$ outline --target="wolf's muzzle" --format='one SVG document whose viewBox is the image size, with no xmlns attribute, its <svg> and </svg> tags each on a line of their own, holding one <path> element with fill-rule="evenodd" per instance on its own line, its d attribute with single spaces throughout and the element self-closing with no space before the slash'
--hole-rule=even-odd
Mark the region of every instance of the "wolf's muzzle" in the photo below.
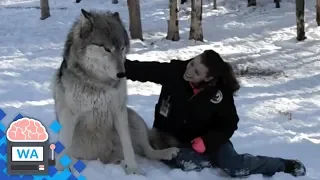
<svg viewBox="0 0 320 180">
<path fill-rule="evenodd" d="M 121 73 L 117 73 L 117 77 L 119 78 L 123 78 L 127 76 L 126 75 L 125 72 L 119 72 Z"/>
</svg>

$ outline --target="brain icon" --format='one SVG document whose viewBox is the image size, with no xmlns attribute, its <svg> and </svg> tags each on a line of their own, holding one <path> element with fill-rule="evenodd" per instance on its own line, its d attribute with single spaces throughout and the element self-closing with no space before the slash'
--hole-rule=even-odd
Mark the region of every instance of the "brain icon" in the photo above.
<svg viewBox="0 0 320 180">
<path fill-rule="evenodd" d="M 42 123 L 36 120 L 27 118 L 22 118 L 12 123 L 7 131 L 7 137 L 9 141 L 14 142 L 44 142 L 48 140 L 48 133 L 47 133 L 45 128 L 42 124 Z"/>
</svg>

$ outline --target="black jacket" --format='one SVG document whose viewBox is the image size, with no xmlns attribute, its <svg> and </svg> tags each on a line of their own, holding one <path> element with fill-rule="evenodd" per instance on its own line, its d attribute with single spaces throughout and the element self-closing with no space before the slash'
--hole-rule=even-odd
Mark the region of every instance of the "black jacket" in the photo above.
<svg viewBox="0 0 320 180">
<path fill-rule="evenodd" d="M 194 138 L 201 137 L 203 140 L 206 147 L 206 153 L 212 153 L 217 152 L 221 144 L 226 143 L 232 136 L 235 130 L 237 130 L 237 124 L 239 120 L 234 103 L 233 94 L 221 84 L 217 83 L 215 87 L 206 88 L 193 97 L 193 90 L 189 83 L 182 78 L 187 65 L 188 61 L 173 60 L 169 63 L 132 61 L 128 59 L 125 64 L 127 78 L 133 81 L 147 82 L 148 81 L 163 85 L 162 86 L 161 93 L 158 102 L 155 106 L 155 117 L 153 126 L 162 131 L 170 133 L 183 143 L 190 143 Z M 159 110 L 163 100 L 167 100 L 169 97 L 170 110 L 167 117 L 160 114 Z M 214 103 L 214 100 L 217 100 L 216 96 L 218 92 L 222 92 L 222 100 L 218 103 Z"/>
</svg>

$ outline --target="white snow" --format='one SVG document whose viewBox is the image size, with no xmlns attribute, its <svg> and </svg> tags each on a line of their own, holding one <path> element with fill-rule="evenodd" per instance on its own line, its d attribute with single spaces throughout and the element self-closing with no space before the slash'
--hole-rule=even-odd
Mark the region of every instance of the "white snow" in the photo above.
<svg viewBox="0 0 320 180">
<path fill-rule="evenodd" d="M 260 68 L 284 71 L 277 76 L 259 77 L 240 77 L 242 87 L 235 100 L 240 118 L 239 128 L 231 139 L 238 153 L 251 153 L 255 155 L 262 155 L 298 159 L 305 163 L 307 170 L 307 176 L 296 179 L 320 179 L 320 115 L 320 28 L 316 23 L 315 0 L 306 0 L 305 14 L 306 40 L 302 42 L 296 42 L 296 31 L 295 0 L 281 0 L 281 8 L 276 9 L 273 0 L 257 0 L 257 7 L 247 7 L 247 0 L 218 0 L 218 10 L 212 10 L 212 0 L 204 0 L 203 11 L 203 27 L 205 42 L 195 42 L 188 39 L 190 23 L 190 13 L 186 12 L 190 5 L 184 5 L 180 13 L 180 30 L 181 40 L 177 42 L 165 40 L 167 28 L 168 10 L 168 0 L 140 0 L 144 41 L 132 40 L 132 49 L 128 58 L 144 61 L 150 60 L 159 61 L 168 61 L 173 58 L 188 59 L 200 53 L 206 49 L 213 49 L 221 54 L 227 61 L 235 63 L 239 68 Z M 30 8 L 8 8 L 12 7 L 30 7 L 39 6 L 39 0 L 0 0 L 0 106 L 8 115 L 2 122 L 7 126 L 18 113 L 40 119 L 47 127 L 54 119 L 53 102 L 50 90 L 50 81 L 53 74 L 60 64 L 63 45 L 66 35 L 74 20 L 80 13 L 80 8 L 91 9 L 102 9 L 114 11 L 118 11 L 128 30 L 128 14 L 126 1 L 122 0 L 116 5 L 112 4 L 110 0 L 83 0 L 79 5 L 70 0 L 49 0 L 51 9 L 51 17 L 43 21 L 39 20 L 40 16 L 40 9 Z M 187 173 L 180 170 L 172 170 L 163 164 L 159 162 L 138 158 L 139 165 L 146 173 L 146 177 L 133 175 L 126 176 L 122 168 L 116 165 L 104 165 L 97 161 L 93 161 L 89 163 L 84 173 L 87 179 L 144 180 L 200 180 L 229 179 L 218 169 L 206 169 L 201 172 L 191 172 Z M 152 127 L 154 107 L 160 91 L 160 86 L 152 83 L 143 83 L 128 81 L 129 106 L 134 107 L 151 128 Z M 278 172 L 272 179 L 290 180 L 293 176 Z M 251 175 L 248 179 L 253 180 L 264 179 L 262 175 Z M 52 142 L 56 139 L 56 135 L 50 132 Z"/>
</svg>

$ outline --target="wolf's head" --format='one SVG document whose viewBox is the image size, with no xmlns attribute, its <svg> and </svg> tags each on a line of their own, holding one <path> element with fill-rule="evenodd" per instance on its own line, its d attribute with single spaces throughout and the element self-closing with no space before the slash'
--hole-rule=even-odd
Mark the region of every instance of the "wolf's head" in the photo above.
<svg viewBox="0 0 320 180">
<path fill-rule="evenodd" d="M 124 64 L 126 59 L 126 55 L 129 51 L 130 45 L 128 34 L 122 23 L 118 12 L 113 13 L 109 12 L 88 11 L 81 9 L 81 13 L 80 16 L 74 24 L 70 32 L 69 32 L 64 51 L 64 58 L 67 62 L 68 66 L 80 69 L 83 73 L 99 80 L 118 80 L 121 78 L 125 77 L 125 71 Z"/>
</svg>

